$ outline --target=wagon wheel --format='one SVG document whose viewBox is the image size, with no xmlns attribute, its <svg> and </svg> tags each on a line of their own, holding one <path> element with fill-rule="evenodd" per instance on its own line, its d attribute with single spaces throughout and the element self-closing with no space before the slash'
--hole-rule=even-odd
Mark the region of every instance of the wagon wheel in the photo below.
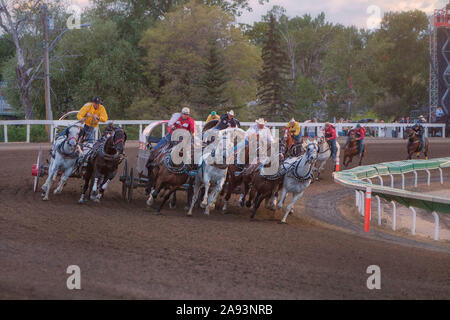
<svg viewBox="0 0 450 320">
<path fill-rule="evenodd" d="M 35 166 L 33 166 L 33 171 L 36 170 L 35 172 L 36 174 L 34 177 L 33 191 L 36 192 L 39 184 L 39 178 L 41 174 L 42 153 L 42 149 L 40 146 L 40 149 Z"/>
<path fill-rule="evenodd" d="M 130 171 L 129 179 L 128 192 L 128 202 L 131 203 L 132 199 L 133 190 L 134 186 L 134 168 L 131 168 Z"/>
<path fill-rule="evenodd" d="M 125 158 L 124 169 L 123 173 L 120 179 L 122 183 L 122 196 L 124 200 L 127 200 L 127 194 L 128 170 L 128 162 Z"/>
</svg>

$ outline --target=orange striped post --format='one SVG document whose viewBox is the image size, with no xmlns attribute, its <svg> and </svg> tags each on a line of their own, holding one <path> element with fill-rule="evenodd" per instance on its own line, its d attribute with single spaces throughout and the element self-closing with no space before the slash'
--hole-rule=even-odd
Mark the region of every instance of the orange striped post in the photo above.
<svg viewBox="0 0 450 320">
<path fill-rule="evenodd" d="M 365 204 L 365 232 L 369 232 L 370 219 L 371 209 L 371 191 L 372 193 L 371 187 L 367 187 L 366 191 Z"/>
<path fill-rule="evenodd" d="M 335 169 L 335 171 L 338 172 L 340 171 L 340 161 L 338 157 L 336 160 Z"/>
</svg>

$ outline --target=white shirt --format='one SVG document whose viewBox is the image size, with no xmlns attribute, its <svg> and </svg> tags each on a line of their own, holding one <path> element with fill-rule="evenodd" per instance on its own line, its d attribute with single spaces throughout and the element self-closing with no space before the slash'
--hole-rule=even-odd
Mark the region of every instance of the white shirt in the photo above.
<svg viewBox="0 0 450 320">
<path fill-rule="evenodd" d="M 248 139 L 249 136 L 259 134 L 261 140 L 266 138 L 268 143 L 272 143 L 273 139 L 270 129 L 267 127 L 262 128 L 264 129 L 259 129 L 257 124 L 253 124 L 246 132 L 245 139 Z"/>
</svg>

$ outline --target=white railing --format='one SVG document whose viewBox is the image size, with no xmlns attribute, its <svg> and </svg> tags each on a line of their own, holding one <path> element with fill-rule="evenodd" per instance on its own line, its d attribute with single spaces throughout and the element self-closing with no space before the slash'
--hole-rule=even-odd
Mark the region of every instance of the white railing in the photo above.
<svg viewBox="0 0 450 320">
<path fill-rule="evenodd" d="M 26 126 L 26 142 L 30 143 L 30 127 L 33 125 L 50 125 L 50 135 L 49 140 L 53 142 L 54 128 L 58 126 L 67 126 L 77 121 L 75 120 L 0 120 L 0 126 L 3 126 L 4 143 L 8 143 L 8 126 L 15 125 L 22 125 Z M 366 128 L 374 128 L 379 131 L 389 132 L 388 129 L 395 130 L 397 133 L 397 138 L 402 139 L 404 130 L 413 124 L 391 123 L 363 123 L 365 124 L 360 124 Z M 159 120 L 113 120 L 114 123 L 118 125 L 139 125 L 139 134 L 141 134 L 143 130 L 143 126 Z M 302 130 L 309 128 L 314 128 L 319 136 L 321 135 L 321 131 L 324 127 L 325 123 L 301 123 Z M 445 138 L 445 132 L 446 124 L 436 123 L 431 124 L 430 123 L 421 124 L 426 128 L 425 135 L 429 135 L 428 129 L 433 128 L 440 128 L 442 131 L 442 138 Z M 352 128 L 358 123 L 339 123 L 334 125 L 339 132 L 343 129 Z M 271 122 L 266 125 L 274 128 L 286 126 L 286 122 Z M 199 131 L 201 130 L 206 123 L 203 121 L 195 121 Z M 254 122 L 242 122 L 240 126 L 248 127 L 254 124 Z M 166 130 L 163 124 L 162 133 L 164 137 Z M 383 137 L 387 137 L 390 135 L 386 135 Z"/>
</svg>

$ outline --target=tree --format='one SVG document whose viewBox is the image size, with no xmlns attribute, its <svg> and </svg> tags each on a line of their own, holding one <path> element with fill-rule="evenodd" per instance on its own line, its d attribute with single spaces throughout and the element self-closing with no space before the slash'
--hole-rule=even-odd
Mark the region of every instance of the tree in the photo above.
<svg viewBox="0 0 450 320">
<path fill-rule="evenodd" d="M 192 106 L 192 112 L 194 116 L 204 118 L 209 113 L 198 103 L 203 101 L 204 88 L 201 84 L 208 77 L 205 67 L 208 63 L 211 41 L 215 41 L 218 53 L 229 76 L 224 84 L 221 99 L 226 100 L 228 106 L 243 107 L 249 102 L 255 100 L 257 76 L 261 65 L 260 51 L 244 37 L 241 30 L 233 25 L 234 17 L 220 8 L 215 6 L 198 5 L 196 1 L 192 1 L 167 14 L 164 20 L 159 21 L 155 26 L 148 29 L 144 34 L 140 44 L 146 51 L 145 64 L 145 73 L 149 85 L 146 91 L 146 95 L 136 99 L 133 108 L 134 114 L 145 114 L 151 117 L 162 114 L 167 117 L 168 112 L 179 112 L 180 106 L 186 104 Z"/>
<path fill-rule="evenodd" d="M 209 43 L 209 52 L 207 57 L 207 61 L 204 66 L 205 75 L 200 85 L 202 89 L 203 93 L 199 102 L 200 105 L 203 106 L 203 112 L 208 112 L 214 110 L 221 112 L 225 111 L 223 104 L 229 100 L 224 97 L 226 83 L 229 79 L 223 59 L 219 50 L 217 41 L 214 40 Z"/>
<path fill-rule="evenodd" d="M 15 48 L 16 62 L 16 75 L 17 85 L 19 89 L 21 103 L 25 112 L 26 119 L 34 119 L 34 114 L 30 98 L 30 87 L 37 74 L 37 70 L 40 66 L 35 63 L 31 64 L 26 59 L 26 49 L 23 45 L 22 38 L 28 23 L 30 22 L 31 18 L 37 14 L 38 6 L 40 4 L 40 0 L 29 1 L 27 0 L 0 0 L 0 28 L 11 38 Z"/>
<path fill-rule="evenodd" d="M 281 38 L 279 31 L 276 25 L 275 16 L 270 15 L 269 29 L 262 52 L 263 67 L 259 79 L 258 97 L 260 105 L 264 108 L 265 117 L 269 116 L 273 119 L 281 120 L 291 115 L 294 110 L 291 101 L 291 87 L 289 75 L 289 61 L 285 51 L 282 49 Z"/>
</svg>

